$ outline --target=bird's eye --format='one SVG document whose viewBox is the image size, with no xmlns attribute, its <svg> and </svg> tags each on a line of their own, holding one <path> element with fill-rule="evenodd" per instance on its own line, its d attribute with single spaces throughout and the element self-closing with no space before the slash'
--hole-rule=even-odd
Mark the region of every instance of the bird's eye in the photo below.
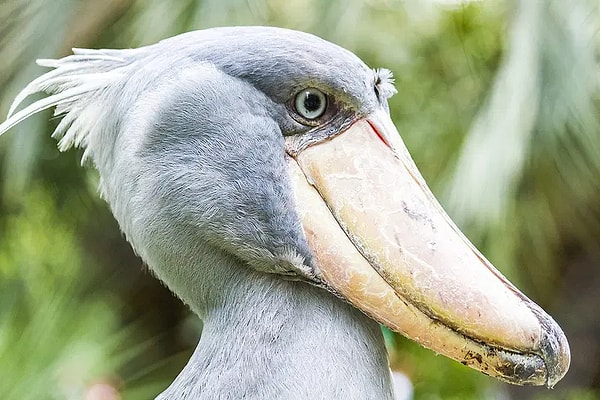
<svg viewBox="0 0 600 400">
<path fill-rule="evenodd" d="M 297 113 L 308 120 L 313 120 L 318 118 L 323 115 L 327 107 L 327 98 L 325 94 L 319 90 L 314 88 L 306 88 L 296 95 L 295 102 L 295 108 Z"/>
</svg>

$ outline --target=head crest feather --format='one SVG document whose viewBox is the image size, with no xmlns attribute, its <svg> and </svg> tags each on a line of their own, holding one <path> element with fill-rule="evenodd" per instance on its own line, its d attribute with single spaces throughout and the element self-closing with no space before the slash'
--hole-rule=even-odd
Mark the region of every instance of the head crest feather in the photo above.
<svg viewBox="0 0 600 400">
<path fill-rule="evenodd" d="M 64 151 L 72 147 L 86 147 L 89 134 L 96 123 L 99 110 L 98 101 L 103 91 L 113 85 L 124 76 L 123 68 L 130 64 L 126 59 L 120 56 L 124 50 L 101 50 L 73 49 L 74 54 L 60 59 L 43 59 L 37 60 L 37 65 L 53 68 L 28 84 L 16 97 L 10 108 L 6 121 L 0 124 L 0 135 L 31 116 L 44 110 L 55 107 L 54 115 L 64 117 L 51 136 L 59 140 L 58 146 L 60 150 Z M 48 96 L 34 102 L 18 111 L 18 107 L 31 95 L 40 92 L 47 93 Z"/>
</svg>

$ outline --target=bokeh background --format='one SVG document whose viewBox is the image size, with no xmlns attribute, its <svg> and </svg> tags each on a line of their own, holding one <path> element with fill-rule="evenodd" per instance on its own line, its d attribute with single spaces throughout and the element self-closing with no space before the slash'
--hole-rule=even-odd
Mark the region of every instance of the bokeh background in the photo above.
<svg viewBox="0 0 600 400">
<path fill-rule="evenodd" d="M 372 67 L 384 66 L 394 71 L 398 93 L 390 102 L 392 116 L 418 166 L 445 207 L 466 233 L 501 270 L 527 294 L 551 313 L 565 330 L 572 347 L 572 367 L 565 379 L 552 391 L 541 388 L 518 388 L 500 383 L 424 349 L 406 339 L 385 331 L 393 369 L 404 372 L 414 383 L 414 399 L 600 399 L 600 151 L 599 52 L 600 6 L 597 0 L 450 1 L 384 0 L 355 1 L 333 0 L 180 0 L 176 1 L 128 0 L 1 0 L 0 5 L 0 115 L 5 115 L 14 96 L 27 82 L 44 71 L 33 60 L 66 56 L 72 47 L 121 48 L 142 46 L 185 31 L 224 25 L 274 25 L 311 32 L 354 51 Z M 187 360 L 201 332 L 202 324 L 151 275 L 123 238 L 108 209 L 96 194 L 97 176 L 94 170 L 79 167 L 81 150 L 59 154 L 50 134 L 58 122 L 49 111 L 27 121 L 0 138 L 0 398 L 7 400 L 48 399 L 150 399 L 168 385 Z"/>
</svg>

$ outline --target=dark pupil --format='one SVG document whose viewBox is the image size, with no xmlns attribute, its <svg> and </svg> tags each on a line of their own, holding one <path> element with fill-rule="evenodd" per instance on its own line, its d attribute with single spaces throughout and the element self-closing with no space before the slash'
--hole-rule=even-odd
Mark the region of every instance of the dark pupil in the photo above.
<svg viewBox="0 0 600 400">
<path fill-rule="evenodd" d="M 312 112 L 316 111 L 320 108 L 321 104 L 321 98 L 318 96 L 310 92 L 305 93 L 304 105 L 305 109 L 310 112 Z"/>
</svg>

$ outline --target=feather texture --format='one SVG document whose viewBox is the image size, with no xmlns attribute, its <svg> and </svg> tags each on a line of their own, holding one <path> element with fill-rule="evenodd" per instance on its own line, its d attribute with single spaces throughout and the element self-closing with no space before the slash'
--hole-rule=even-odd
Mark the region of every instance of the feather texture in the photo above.
<svg viewBox="0 0 600 400">
<path fill-rule="evenodd" d="M 54 116 L 64 116 L 53 133 L 53 137 L 59 140 L 58 146 L 60 151 L 65 151 L 73 147 L 86 147 L 89 135 L 97 121 L 98 114 L 102 112 L 99 105 L 99 100 L 106 89 L 113 86 L 126 75 L 125 71 L 130 64 L 122 55 L 126 52 L 134 50 L 101 50 L 73 49 L 74 54 L 60 59 L 43 59 L 37 60 L 38 65 L 53 69 L 29 83 L 16 97 L 11 106 L 6 121 L 0 124 L 0 136 L 17 124 L 35 114 L 55 106 Z M 42 92 L 50 95 L 36 101 L 18 111 L 18 107 L 30 96 Z"/>
<path fill-rule="evenodd" d="M 205 321 L 199 350 L 171 387 L 160 398 L 253 398 L 257 399 L 302 398 L 392 399 L 393 389 L 382 336 L 378 324 L 331 293 L 295 280 L 321 284 L 299 219 L 285 159 L 285 137 L 315 131 L 315 127 L 298 123 L 288 105 L 301 88 L 320 87 L 338 101 L 339 112 L 321 127 L 325 135 L 340 130 L 357 117 L 368 115 L 381 106 L 393 91 L 388 71 L 374 72 L 352 53 L 311 35 L 276 28 L 244 27 L 191 32 L 136 50 L 74 50 L 75 54 L 58 60 L 42 60 L 37 63 L 53 69 L 29 84 L 16 98 L 6 122 L 0 126 L 0 133 L 38 112 L 55 106 L 55 115 L 63 117 L 53 133 L 63 151 L 73 147 L 84 147 L 84 160 L 90 158 L 99 173 L 99 189 L 129 242 L 153 272 Z M 40 91 L 49 95 L 17 111 L 26 98 Z"/>
</svg>

